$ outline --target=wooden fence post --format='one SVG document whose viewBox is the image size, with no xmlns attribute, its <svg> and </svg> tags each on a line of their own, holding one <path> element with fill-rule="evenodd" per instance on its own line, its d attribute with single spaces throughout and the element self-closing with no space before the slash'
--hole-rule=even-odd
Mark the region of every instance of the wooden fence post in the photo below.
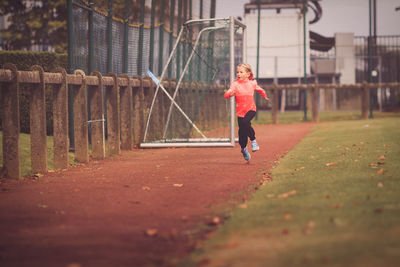
<svg viewBox="0 0 400 267">
<path fill-rule="evenodd" d="M 362 119 L 368 119 L 368 114 L 370 98 L 370 94 L 369 85 L 368 83 L 364 81 L 362 85 L 361 104 L 361 110 L 362 108 L 361 115 Z"/>
<path fill-rule="evenodd" d="M 132 112 L 133 114 L 132 93 L 132 87 L 130 83 L 130 79 L 127 74 L 123 74 L 119 76 L 126 80 L 127 86 L 120 86 L 120 97 L 121 119 L 121 150 L 132 150 L 133 141 Z"/>
<path fill-rule="evenodd" d="M 2 129 L 3 127 L 3 166 L 6 177 L 17 179 L 21 179 L 20 152 L 19 138 L 20 128 L 19 88 L 20 82 L 19 72 L 14 64 L 6 63 L 3 68 L 11 71 L 12 77 L 11 82 L 5 83 L 1 83 L 2 87 L 1 107 L 3 108 Z"/>
<path fill-rule="evenodd" d="M 91 119 L 90 123 L 91 129 L 91 135 L 92 155 L 93 159 L 105 159 L 105 131 L 104 110 L 103 85 L 103 81 L 101 73 L 97 71 L 95 71 L 90 74 L 92 76 L 96 76 L 98 80 L 98 86 L 88 86 L 88 95 L 90 106 L 90 114 Z"/>
<path fill-rule="evenodd" d="M 108 144 L 110 154 L 115 154 L 119 155 L 121 151 L 120 146 L 120 117 L 119 113 L 120 109 L 120 98 L 119 91 L 118 78 L 115 73 L 108 73 L 108 76 L 113 78 L 114 82 L 113 81 L 113 86 L 106 86 L 106 94 L 107 118 L 108 140 Z"/>
<path fill-rule="evenodd" d="M 42 67 L 36 65 L 32 66 L 30 70 L 34 72 L 37 71 L 39 74 L 40 79 L 40 83 L 32 85 L 32 89 L 30 91 L 30 125 L 31 151 L 31 155 L 32 173 L 45 173 L 47 170 L 47 163 L 46 124 L 46 111 L 45 94 L 44 71 Z"/>
<path fill-rule="evenodd" d="M 312 87 L 312 118 L 313 122 L 319 122 L 319 89 L 318 84 L 313 84 Z"/>
<path fill-rule="evenodd" d="M 276 84 L 274 82 L 272 92 L 272 109 L 271 107 L 272 123 L 274 124 L 278 124 L 278 111 L 279 103 L 278 92 L 278 88 Z"/>
<path fill-rule="evenodd" d="M 145 121 L 144 114 L 144 105 L 143 103 L 144 99 L 143 92 L 143 88 L 142 77 L 138 76 L 133 77 L 138 80 L 139 80 L 139 84 L 133 88 L 133 125 L 134 145 L 139 146 L 143 138 L 143 130 L 144 132 L 143 126 Z"/>
<path fill-rule="evenodd" d="M 53 131 L 54 153 L 54 164 L 56 169 L 67 169 L 69 164 L 69 159 L 68 154 L 69 150 L 68 127 L 68 93 L 67 74 L 65 69 L 61 68 L 57 68 L 56 71 L 62 75 L 62 79 L 61 84 L 54 85 L 53 96 Z"/>
<path fill-rule="evenodd" d="M 81 85 L 73 86 L 73 99 L 74 121 L 74 127 L 75 149 L 75 161 L 82 163 L 89 163 L 89 153 L 88 144 L 89 146 L 88 137 L 88 120 L 87 99 L 86 78 L 85 73 L 81 70 L 75 70 L 74 73 L 76 75 L 80 75 L 82 80 Z"/>
</svg>

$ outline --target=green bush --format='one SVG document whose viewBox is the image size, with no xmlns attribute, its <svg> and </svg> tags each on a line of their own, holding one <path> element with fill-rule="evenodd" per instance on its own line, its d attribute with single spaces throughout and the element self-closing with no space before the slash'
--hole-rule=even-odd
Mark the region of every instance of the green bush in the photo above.
<svg viewBox="0 0 400 267">
<path fill-rule="evenodd" d="M 68 68 L 68 59 L 67 54 L 59 54 L 51 52 L 42 52 L 20 51 L 0 51 L 0 67 L 3 68 L 4 64 L 9 63 L 15 64 L 18 70 L 29 70 L 32 66 L 37 65 L 41 66 L 46 72 L 53 72 L 57 67 Z M 29 85 L 20 85 L 20 127 L 22 133 L 30 133 L 29 120 Z M 52 135 L 53 124 L 52 117 L 52 90 L 51 86 L 47 86 L 46 91 L 46 106 L 47 134 Z M 1 124 L 2 112 L 0 108 L 0 122 Z"/>
</svg>

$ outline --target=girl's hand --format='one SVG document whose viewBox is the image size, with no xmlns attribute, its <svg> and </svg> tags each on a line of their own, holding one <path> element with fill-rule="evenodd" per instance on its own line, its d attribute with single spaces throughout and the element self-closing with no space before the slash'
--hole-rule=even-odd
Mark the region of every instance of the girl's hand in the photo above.
<svg viewBox="0 0 400 267">
<path fill-rule="evenodd" d="M 269 101 L 269 98 L 267 97 L 264 98 L 266 99 L 264 100 Z"/>
</svg>

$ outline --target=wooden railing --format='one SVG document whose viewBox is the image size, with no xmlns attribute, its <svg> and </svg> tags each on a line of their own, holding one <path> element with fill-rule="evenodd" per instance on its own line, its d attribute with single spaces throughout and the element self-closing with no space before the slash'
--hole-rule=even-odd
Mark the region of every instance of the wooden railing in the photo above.
<svg viewBox="0 0 400 267">
<path fill-rule="evenodd" d="M 279 95 L 278 91 L 281 90 L 297 90 L 297 89 L 310 91 L 308 95 L 311 95 L 311 104 L 312 122 L 319 122 L 319 97 L 320 89 L 352 90 L 360 90 L 361 98 L 361 119 L 368 119 L 368 117 L 370 106 L 370 90 L 380 88 L 400 88 L 400 83 L 365 83 L 349 84 L 285 84 L 279 85 L 273 84 L 262 87 L 265 89 L 270 90 L 271 98 L 271 111 L 272 121 L 274 124 L 278 123 Z"/>
<path fill-rule="evenodd" d="M 68 88 L 72 86 L 73 96 L 73 129 L 75 144 L 75 161 L 83 163 L 89 162 L 89 154 L 94 159 L 102 159 L 106 157 L 105 150 L 104 103 L 106 103 L 106 117 L 108 154 L 120 154 L 121 150 L 129 150 L 141 142 L 145 121 L 145 114 L 154 95 L 155 85 L 149 78 L 133 77 L 123 74 L 118 77 L 113 72 L 104 77 L 98 72 L 94 72 L 87 76 L 82 70 L 77 70 L 72 74 L 67 74 L 64 69 L 58 69 L 52 73 L 46 72 L 39 66 L 32 67 L 30 71 L 18 71 L 14 64 L 6 64 L 0 71 L 1 107 L 3 111 L 2 125 L 3 133 L 3 168 L 7 177 L 12 178 L 21 178 L 20 150 L 19 146 L 20 120 L 19 94 L 21 84 L 30 84 L 30 98 L 29 103 L 32 173 L 43 173 L 47 171 L 46 122 L 45 95 L 46 85 L 53 85 L 53 129 L 54 151 L 54 165 L 56 169 L 65 169 L 69 167 L 68 106 Z M 381 84 L 372 84 L 364 83 L 354 85 L 316 84 L 298 85 L 270 85 L 263 87 L 272 92 L 272 123 L 278 123 L 278 90 L 287 89 L 304 89 L 312 91 L 312 117 L 315 122 L 319 122 L 318 109 L 318 96 L 320 88 L 351 88 L 362 89 L 362 118 L 368 118 L 369 98 L 370 88 L 385 87 L 399 87 L 399 83 Z M 91 155 L 89 151 L 88 111 L 92 122 L 90 134 L 91 144 Z M 176 85 L 176 81 L 163 81 L 164 86 L 172 90 Z M 187 83 L 189 87 L 202 88 L 202 84 L 194 83 Z M 103 97 L 103 87 L 106 92 Z M 213 89 L 224 89 L 215 87 Z"/>
<path fill-rule="evenodd" d="M 53 111 L 54 165 L 56 169 L 66 169 L 69 165 L 68 108 L 68 87 L 72 86 L 73 96 L 73 129 L 75 145 L 75 161 L 83 163 L 89 162 L 89 155 L 94 159 L 102 159 L 106 156 L 105 151 L 104 106 L 104 100 L 106 104 L 107 148 L 109 154 L 120 154 L 121 150 L 131 150 L 135 145 L 139 145 L 143 135 L 145 120 L 145 110 L 149 108 L 156 86 L 150 78 L 132 77 L 124 74 L 117 77 L 113 72 L 104 77 L 98 72 L 94 72 L 87 76 L 82 70 L 77 70 L 72 74 L 67 74 L 64 69 L 58 69 L 53 73 L 44 72 L 40 66 L 33 66 L 30 71 L 20 71 L 12 64 L 5 64 L 3 69 L 0 69 L 0 87 L 2 95 L 0 104 L 3 111 L 2 125 L 3 133 L 3 173 L 10 178 L 21 178 L 19 138 L 20 124 L 19 92 L 21 84 L 29 84 L 30 96 L 29 103 L 32 173 L 43 173 L 47 171 L 46 124 L 45 93 L 46 85 L 53 85 Z M 176 80 L 162 82 L 164 87 L 171 90 L 176 86 Z M 203 83 L 185 83 L 188 85 L 200 90 L 204 89 Z M 91 122 L 90 138 L 91 142 L 91 153 L 89 153 L 89 122 Z M 88 121 L 88 111 L 90 115 L 90 121 Z M 102 91 L 104 87 L 105 91 L 104 97 Z"/>
</svg>

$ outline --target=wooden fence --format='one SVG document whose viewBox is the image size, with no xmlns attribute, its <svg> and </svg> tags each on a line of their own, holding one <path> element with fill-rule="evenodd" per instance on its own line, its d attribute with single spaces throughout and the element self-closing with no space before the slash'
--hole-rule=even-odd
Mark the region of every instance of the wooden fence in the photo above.
<svg viewBox="0 0 400 267">
<path fill-rule="evenodd" d="M 362 82 L 364 83 L 352 84 L 315 84 L 317 83 L 309 84 L 285 84 L 279 85 L 273 84 L 262 87 L 265 89 L 270 90 L 272 97 L 271 104 L 272 102 L 271 111 L 272 121 L 274 124 L 278 123 L 279 97 L 278 90 L 295 90 L 299 89 L 307 90 L 310 97 L 311 95 L 311 104 L 312 122 L 319 122 L 319 99 L 320 89 L 352 90 L 359 90 L 361 95 L 361 119 L 368 119 L 368 117 L 370 106 L 370 96 L 371 90 L 375 90 L 378 88 L 400 88 L 400 83 L 372 83 Z"/>
<path fill-rule="evenodd" d="M 75 144 L 75 160 L 82 163 L 89 163 L 89 154 L 94 159 L 105 159 L 105 134 L 104 123 L 91 123 L 91 155 L 89 151 L 88 111 L 93 122 L 104 122 L 104 100 L 106 104 L 107 144 L 109 154 L 120 154 L 121 150 L 130 150 L 140 142 L 145 124 L 145 115 L 155 91 L 155 85 L 149 78 L 131 77 L 125 74 L 118 77 L 113 73 L 103 76 L 98 72 L 94 72 L 87 76 L 82 70 L 77 70 L 72 74 L 67 74 L 64 69 L 58 69 L 53 73 L 46 72 L 39 66 L 32 67 L 30 71 L 18 71 L 14 64 L 6 64 L 0 71 L 1 107 L 3 111 L 2 125 L 3 131 L 3 167 L 5 175 L 10 178 L 21 178 L 19 138 L 20 129 L 19 106 L 19 90 L 21 84 L 30 84 L 30 97 L 29 101 L 32 173 L 43 173 L 47 171 L 46 121 L 45 94 L 46 85 L 53 85 L 53 128 L 54 150 L 54 165 L 56 169 L 65 169 L 69 167 L 68 106 L 68 88 L 72 85 L 73 97 L 73 128 Z M 313 121 L 318 122 L 318 97 L 320 88 L 350 88 L 362 90 L 362 118 L 368 118 L 370 88 L 384 87 L 398 87 L 400 83 L 382 84 L 372 84 L 364 83 L 353 85 L 318 84 L 298 85 L 270 85 L 263 88 L 272 91 L 272 117 L 273 123 L 278 123 L 278 90 L 287 89 L 304 89 L 312 91 L 312 115 Z M 176 81 L 165 81 L 163 85 L 171 90 L 176 86 Z M 187 83 L 191 86 L 200 87 L 195 83 Z M 218 89 L 222 91 L 222 87 L 213 87 Z M 106 93 L 103 96 L 103 87 Z"/>
</svg>

